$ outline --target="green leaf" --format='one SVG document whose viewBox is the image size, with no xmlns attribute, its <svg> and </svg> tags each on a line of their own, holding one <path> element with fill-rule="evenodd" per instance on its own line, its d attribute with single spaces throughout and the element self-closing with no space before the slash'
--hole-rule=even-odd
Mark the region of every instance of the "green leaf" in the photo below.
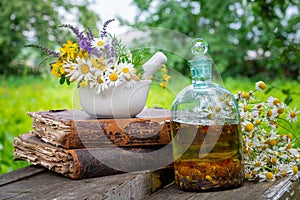
<svg viewBox="0 0 300 200">
<path fill-rule="evenodd" d="M 274 88 L 272 86 L 270 87 L 268 87 L 265 91 L 264 93 L 267 94 L 270 92 L 272 92 L 270 91 Z"/>
<path fill-rule="evenodd" d="M 288 105 L 293 101 L 293 98 L 289 95 L 284 101 L 285 104 Z"/>
<path fill-rule="evenodd" d="M 71 83 L 69 79 L 66 79 L 66 80 L 67 85 L 71 85 L 69 84 Z"/>
<path fill-rule="evenodd" d="M 290 89 L 282 89 L 282 93 L 288 95 L 290 93 Z"/>
<path fill-rule="evenodd" d="M 63 83 L 64 85 L 65 79 L 65 75 L 62 75 L 60 81 L 61 86 Z"/>
</svg>

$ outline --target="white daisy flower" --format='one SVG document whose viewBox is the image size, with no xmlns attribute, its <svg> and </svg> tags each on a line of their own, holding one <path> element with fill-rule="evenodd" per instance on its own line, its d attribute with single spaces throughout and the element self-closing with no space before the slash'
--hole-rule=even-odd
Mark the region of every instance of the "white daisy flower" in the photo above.
<svg viewBox="0 0 300 200">
<path fill-rule="evenodd" d="M 268 172 L 266 171 L 260 174 L 258 174 L 259 178 L 260 178 L 259 182 L 270 181 L 275 181 L 276 180 L 274 174 L 272 172 Z"/>
<path fill-rule="evenodd" d="M 245 121 L 241 123 L 242 127 L 242 129 L 245 133 L 246 132 L 250 134 L 255 130 L 255 126 L 253 125 L 254 124 L 248 121 Z"/>
<path fill-rule="evenodd" d="M 128 63 L 126 62 L 124 63 L 120 63 L 118 66 L 119 70 L 122 76 L 123 75 L 127 80 L 131 80 L 135 74 L 135 69 L 133 64 L 132 63 Z"/>
<path fill-rule="evenodd" d="M 286 104 L 282 103 L 277 106 L 277 111 L 278 115 L 283 114 L 285 110 Z"/>
<path fill-rule="evenodd" d="M 267 105 L 270 107 L 274 106 L 278 106 L 280 104 L 280 100 L 271 96 L 267 99 Z"/>
<path fill-rule="evenodd" d="M 92 61 L 88 59 L 89 60 L 85 60 L 78 57 L 79 58 L 76 58 L 77 63 L 68 63 L 64 66 L 66 66 L 66 71 L 70 73 L 66 76 L 69 77 L 70 77 L 70 81 L 76 80 L 79 81 L 85 80 L 83 81 L 89 81 L 93 79 L 93 76 L 94 68 L 92 68 Z"/>
<path fill-rule="evenodd" d="M 110 69 L 107 71 L 106 78 L 108 86 L 111 87 L 117 86 L 123 83 L 124 81 L 124 77 L 122 77 L 120 71 L 118 69 L 114 68 L 112 69 Z"/>
<path fill-rule="evenodd" d="M 95 38 L 93 42 L 92 43 L 92 47 L 98 49 L 102 49 L 104 47 L 105 41 L 101 38 Z"/>
<path fill-rule="evenodd" d="M 256 90 L 261 91 L 262 91 L 266 88 L 266 84 L 262 81 L 259 81 L 255 83 L 256 88 L 255 86 Z"/>
<path fill-rule="evenodd" d="M 279 115 L 278 111 L 278 107 L 274 107 L 273 109 L 269 109 L 266 113 L 266 117 L 270 120 L 274 120 L 277 116 L 278 118 L 278 113 Z"/>
<path fill-rule="evenodd" d="M 297 111 L 296 108 L 296 106 L 294 109 L 289 111 L 287 116 L 287 120 L 290 122 L 296 122 L 298 118 L 297 119 L 298 116 L 296 115 L 300 113 L 300 110 Z"/>
<path fill-rule="evenodd" d="M 107 79 L 106 75 L 105 77 L 103 71 L 97 70 L 95 73 L 95 81 L 94 79 L 92 87 L 95 87 L 96 89 L 96 94 L 98 94 L 107 89 L 108 89 Z"/>
</svg>

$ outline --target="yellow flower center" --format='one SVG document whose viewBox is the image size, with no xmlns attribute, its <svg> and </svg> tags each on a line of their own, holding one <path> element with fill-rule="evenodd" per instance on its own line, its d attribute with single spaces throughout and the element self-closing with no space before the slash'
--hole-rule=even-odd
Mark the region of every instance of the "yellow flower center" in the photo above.
<svg viewBox="0 0 300 200">
<path fill-rule="evenodd" d="M 97 42 L 97 46 L 101 46 L 105 43 L 101 40 Z"/>
<path fill-rule="evenodd" d="M 270 125 L 275 125 L 276 128 L 278 128 L 278 125 L 276 121 L 272 120 L 269 121 Z"/>
<path fill-rule="evenodd" d="M 292 148 L 292 144 L 290 142 L 286 147 L 286 149 L 291 149 Z"/>
<path fill-rule="evenodd" d="M 272 110 L 268 110 L 267 115 L 267 117 L 271 117 L 272 115 Z"/>
<path fill-rule="evenodd" d="M 104 82 L 101 75 L 100 74 L 97 78 L 97 82 L 100 84 Z"/>
<path fill-rule="evenodd" d="M 215 109 L 216 112 L 220 112 L 221 111 L 221 107 L 218 107 L 218 105 Z"/>
<path fill-rule="evenodd" d="M 276 145 L 278 144 L 276 143 L 278 143 L 276 139 L 269 141 L 268 145 L 269 143 L 269 146 L 273 146 L 272 147 Z"/>
<path fill-rule="evenodd" d="M 250 132 L 253 131 L 254 127 L 254 125 L 250 123 L 248 123 L 247 125 L 246 123 L 245 130 L 246 132 Z"/>
<path fill-rule="evenodd" d="M 250 179 L 251 178 L 251 174 L 250 173 L 246 173 L 245 175 L 246 179 Z"/>
<path fill-rule="evenodd" d="M 259 88 L 263 90 L 266 88 L 266 84 L 264 82 L 260 82 L 258 85 Z"/>
<path fill-rule="evenodd" d="M 276 105 L 280 104 L 280 101 L 278 99 L 274 99 L 273 104 Z"/>
<path fill-rule="evenodd" d="M 279 113 L 277 114 L 282 114 L 284 112 L 284 108 L 279 108 L 277 112 Z"/>
<path fill-rule="evenodd" d="M 283 176 L 286 176 L 287 175 L 287 171 L 285 170 L 283 170 L 282 173 Z"/>
<path fill-rule="evenodd" d="M 272 163 L 275 165 L 277 162 L 277 158 L 273 157 L 272 159 Z"/>
<path fill-rule="evenodd" d="M 297 174 L 298 172 L 298 167 L 294 165 L 293 164 L 292 169 L 294 174 Z"/>
<path fill-rule="evenodd" d="M 90 70 L 90 67 L 86 64 L 84 64 L 80 66 L 80 68 L 83 74 L 87 74 Z"/>
<path fill-rule="evenodd" d="M 250 94 L 248 93 L 243 93 L 242 96 L 242 98 L 249 99 L 250 98 Z"/>
<path fill-rule="evenodd" d="M 111 73 L 109 76 L 109 77 L 111 81 L 115 81 L 118 80 L 118 75 L 115 73 Z"/>
<path fill-rule="evenodd" d="M 294 137 L 290 134 L 285 135 L 287 136 L 287 139 L 288 137 L 291 141 L 293 138 Z"/>
<path fill-rule="evenodd" d="M 296 116 L 296 112 L 292 111 L 290 114 L 290 116 L 291 118 L 295 118 Z"/>
<path fill-rule="evenodd" d="M 122 70 L 122 72 L 127 73 L 129 72 L 129 68 L 128 67 L 124 67 Z"/>
<path fill-rule="evenodd" d="M 268 180 L 272 180 L 273 176 L 273 173 L 271 172 L 267 172 L 266 175 L 266 179 Z"/>
<path fill-rule="evenodd" d="M 244 108 L 244 112 L 247 112 L 248 110 L 248 105 L 245 105 Z"/>
</svg>

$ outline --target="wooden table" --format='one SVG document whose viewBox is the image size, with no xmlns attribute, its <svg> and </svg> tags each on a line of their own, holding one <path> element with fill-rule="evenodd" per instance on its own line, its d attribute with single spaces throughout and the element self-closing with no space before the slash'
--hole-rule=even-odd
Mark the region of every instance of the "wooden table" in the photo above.
<svg viewBox="0 0 300 200">
<path fill-rule="evenodd" d="M 30 166 L 0 176 L 0 199 L 122 199 L 126 200 L 131 199 L 159 200 L 161 199 L 165 200 L 206 199 L 212 200 L 235 199 L 245 199 L 250 200 L 263 199 L 300 199 L 300 191 L 299 180 L 295 177 L 286 177 L 274 182 L 255 183 L 251 182 L 247 182 L 241 187 L 236 189 L 217 192 L 205 192 L 201 193 L 189 192 L 181 192 L 173 183 L 172 169 L 163 170 L 159 170 L 155 172 L 146 171 L 131 173 L 127 173 L 103 177 L 78 180 L 71 180 L 41 167 Z"/>
</svg>

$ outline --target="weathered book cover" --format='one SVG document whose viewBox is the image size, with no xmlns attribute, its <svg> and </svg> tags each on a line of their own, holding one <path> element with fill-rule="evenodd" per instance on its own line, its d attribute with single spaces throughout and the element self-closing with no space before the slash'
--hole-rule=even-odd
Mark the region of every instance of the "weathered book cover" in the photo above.
<svg viewBox="0 0 300 200">
<path fill-rule="evenodd" d="M 19 137 L 15 138 L 13 143 L 15 148 L 14 152 L 15 160 L 25 160 L 34 165 L 41 165 L 53 171 L 74 179 L 79 179 L 103 176 L 127 172 L 131 172 L 145 170 L 153 170 L 156 162 L 159 162 L 158 157 L 151 153 L 162 147 L 157 146 L 147 147 L 125 147 L 121 148 L 117 147 L 85 149 L 65 149 L 43 142 L 33 131 L 28 133 L 20 135 Z M 165 153 L 160 155 L 160 158 L 167 159 L 171 159 L 172 153 L 170 148 L 169 151 L 162 151 Z M 171 167 L 171 165 L 158 167 L 162 169 Z"/>
<path fill-rule="evenodd" d="M 94 148 L 101 147 L 117 146 L 124 147 L 164 145 L 170 143 L 171 139 L 169 125 L 169 111 L 164 109 L 145 109 L 135 118 L 105 119 L 96 119 L 90 118 L 85 112 L 78 110 L 58 110 L 39 112 L 28 112 L 28 114 L 33 120 L 33 127 L 37 135 L 44 141 L 57 146 L 60 146 L 66 149 Z"/>
</svg>

